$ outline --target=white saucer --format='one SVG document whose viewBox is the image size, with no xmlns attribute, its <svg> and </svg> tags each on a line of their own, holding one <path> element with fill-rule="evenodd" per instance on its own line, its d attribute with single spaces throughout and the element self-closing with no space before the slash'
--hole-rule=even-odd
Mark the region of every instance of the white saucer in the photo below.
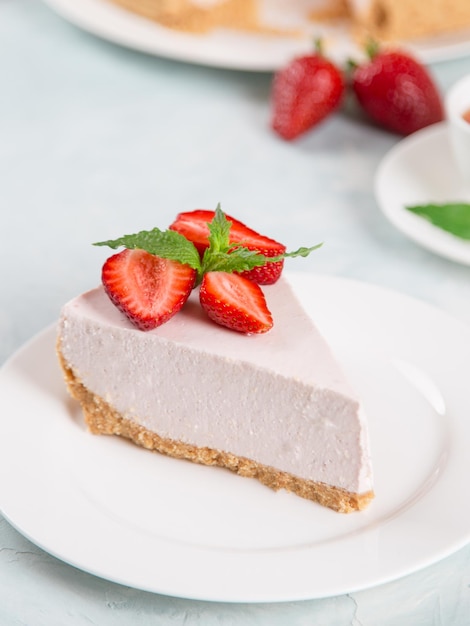
<svg viewBox="0 0 470 626">
<path fill-rule="evenodd" d="M 448 233 L 406 210 L 406 206 L 430 203 L 442 203 L 454 201 L 470 202 L 470 187 L 465 185 L 458 173 L 452 155 L 448 132 L 447 123 L 443 122 L 426 128 L 413 134 L 399 142 L 384 158 L 378 168 L 375 187 L 376 197 L 381 209 L 394 226 L 415 242 L 441 256 L 466 265 L 470 265 L 470 241 L 466 241 Z"/>
</svg>

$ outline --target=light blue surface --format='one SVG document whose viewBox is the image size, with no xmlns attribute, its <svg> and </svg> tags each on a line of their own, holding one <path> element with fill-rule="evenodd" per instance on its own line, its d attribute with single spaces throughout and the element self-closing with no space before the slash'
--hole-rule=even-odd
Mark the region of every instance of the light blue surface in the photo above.
<svg viewBox="0 0 470 626">
<path fill-rule="evenodd" d="M 227 212 L 293 247 L 324 241 L 326 245 L 307 260 L 290 261 L 292 269 L 350 277 L 393 288 L 434 304 L 469 323 L 470 319 L 470 268 L 439 258 L 413 244 L 390 226 L 378 209 L 373 194 L 374 173 L 380 159 L 399 139 L 365 124 L 351 105 L 297 143 L 284 143 L 268 130 L 270 75 L 205 68 L 149 57 L 103 42 L 72 27 L 36 0 L 0 0 L 0 260 L 0 364 L 38 330 L 55 321 L 65 300 L 96 284 L 106 251 L 90 247 L 91 242 L 170 223 L 177 212 L 199 207 L 214 208 L 219 201 Z M 225 626 L 231 624 L 307 626 L 311 624 L 365 626 L 470 625 L 470 546 L 422 571 L 381 587 L 342 597 L 295 603 L 258 605 L 211 604 L 154 595 L 112 584 L 74 569 L 39 550 L 0 518 L 0 625 L 98 625 L 141 624 Z M 470 57 L 436 64 L 432 69 L 443 91 L 470 69 Z"/>
</svg>

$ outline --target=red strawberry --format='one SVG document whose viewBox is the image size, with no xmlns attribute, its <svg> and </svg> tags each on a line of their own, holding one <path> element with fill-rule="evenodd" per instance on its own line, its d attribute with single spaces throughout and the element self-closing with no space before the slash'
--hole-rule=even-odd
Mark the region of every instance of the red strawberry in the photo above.
<svg viewBox="0 0 470 626">
<path fill-rule="evenodd" d="M 258 285 L 238 274 L 222 272 L 209 272 L 204 275 L 200 290 L 200 301 L 203 308 L 213 321 L 232 330 L 244 333 L 264 333 L 271 329 L 273 322 L 272 316 L 267 307 L 263 292 Z"/>
<path fill-rule="evenodd" d="M 169 229 L 180 233 L 195 245 L 201 256 L 209 245 L 209 229 L 208 225 L 214 217 L 215 212 L 201 209 L 179 213 L 174 221 L 169 227 Z M 232 223 L 232 229 L 234 220 L 226 216 Z"/>
<path fill-rule="evenodd" d="M 161 258 L 139 249 L 126 249 L 121 252 L 110 257 L 105 263 L 102 270 L 102 280 L 105 290 L 112 301 L 140 330 L 150 330 L 164 323 L 180 310 L 187 299 L 195 283 L 196 273 L 193 269 L 176 261 Z"/>
<path fill-rule="evenodd" d="M 387 129 L 402 135 L 407 135 L 429 125 L 443 120 L 444 114 L 441 96 L 431 76 L 423 65 L 407 54 L 400 51 L 389 51 L 377 52 L 374 47 L 370 52 L 371 60 L 355 68 L 352 75 L 352 88 L 362 108 L 375 122 Z"/>
<path fill-rule="evenodd" d="M 274 78 L 272 89 L 272 115 L 271 126 L 283 139 L 290 140 L 296 138 L 319 123 L 339 107 L 343 97 L 345 89 L 343 74 L 338 68 L 318 51 L 317 53 L 300 57 L 293 60 L 283 69 L 277 72 Z"/>
<path fill-rule="evenodd" d="M 208 238 L 209 234 L 208 224 L 214 217 L 215 211 L 199 209 L 193 211 L 180 213 L 169 228 L 178 232 L 194 243 L 201 255 L 209 244 Z M 241 222 L 227 215 L 227 219 L 232 222 L 230 233 L 230 242 L 235 243 L 239 242 L 249 249 L 260 253 L 267 257 L 277 256 L 284 253 L 287 249 L 284 245 L 264 236 L 249 228 Z M 266 264 L 241 274 L 259 284 L 271 284 L 277 281 L 281 274 L 285 261 L 280 261 Z"/>
</svg>

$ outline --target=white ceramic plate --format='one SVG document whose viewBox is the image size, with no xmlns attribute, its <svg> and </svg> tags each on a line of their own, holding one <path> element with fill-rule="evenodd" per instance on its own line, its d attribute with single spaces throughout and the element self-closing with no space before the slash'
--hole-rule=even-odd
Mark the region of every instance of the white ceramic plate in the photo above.
<svg viewBox="0 0 470 626">
<path fill-rule="evenodd" d="M 234 69 L 258 71 L 272 71 L 282 66 L 295 55 L 311 50 L 313 37 L 321 37 L 329 54 L 334 61 L 342 62 L 351 57 L 358 58 L 362 56 L 346 27 L 339 25 L 334 26 L 302 20 L 305 9 L 301 0 L 294 3 L 290 0 L 264 0 L 271 14 L 279 14 L 280 9 L 292 25 L 301 27 L 306 35 L 294 37 L 276 37 L 225 31 L 221 31 L 203 35 L 191 35 L 167 29 L 122 9 L 104 0 L 43 0 L 54 10 L 75 25 L 95 35 L 118 44 L 148 53 L 188 62 Z M 457 35 L 437 37 L 403 45 L 426 63 L 458 57 L 470 53 L 470 33 L 466 31 Z"/>
<path fill-rule="evenodd" d="M 413 134 L 402 140 L 384 157 L 377 171 L 375 185 L 376 198 L 381 209 L 394 226 L 415 242 L 439 255 L 463 264 L 470 265 L 470 242 L 459 238 L 433 225 L 426 220 L 408 211 L 405 207 L 429 203 L 443 203 L 453 201 L 461 201 L 470 202 L 470 187 L 466 186 L 459 175 L 457 168 L 452 156 L 446 121 L 426 128 Z"/>
<path fill-rule="evenodd" d="M 0 427 L 0 504 L 3 515 L 24 535 L 49 552 L 72 565 L 112 581 L 150 591 L 196 599 L 241 602 L 285 601 L 330 596 L 365 588 L 400 577 L 441 559 L 464 545 L 470 538 L 470 499 L 466 496 L 470 471 L 470 421 L 468 417 L 468 373 L 470 369 L 470 328 L 428 305 L 377 287 L 337 278 L 291 274 L 291 283 L 331 344 L 363 399 L 369 417 L 377 495 L 367 512 L 342 515 L 284 492 L 274 492 L 252 480 L 215 468 L 205 467 L 151 453 L 116 437 L 93 436 L 85 430 L 78 405 L 67 397 L 55 355 L 55 330 L 49 328 L 12 357 L 0 373 L 1 422 Z"/>
</svg>

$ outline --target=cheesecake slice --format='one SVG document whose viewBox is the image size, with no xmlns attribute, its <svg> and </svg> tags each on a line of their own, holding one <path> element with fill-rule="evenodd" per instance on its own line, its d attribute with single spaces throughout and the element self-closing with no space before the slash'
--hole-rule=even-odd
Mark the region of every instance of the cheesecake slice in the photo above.
<svg viewBox="0 0 470 626">
<path fill-rule="evenodd" d="M 281 277 L 276 284 L 264 287 L 267 302 L 276 321 L 273 328 L 263 335 L 247 335 L 230 331 L 210 321 L 200 306 L 196 289 L 180 312 L 164 324 L 148 332 L 137 330 L 111 302 L 103 288 L 99 287 L 72 300 L 63 307 L 58 328 L 58 353 L 70 393 L 81 405 L 91 433 L 120 435 L 145 448 L 199 463 L 227 468 L 243 476 L 253 477 L 275 490 L 284 489 L 340 512 L 363 510 L 374 496 L 367 425 L 361 404 L 324 339 L 300 304 L 285 278 Z"/>
</svg>

